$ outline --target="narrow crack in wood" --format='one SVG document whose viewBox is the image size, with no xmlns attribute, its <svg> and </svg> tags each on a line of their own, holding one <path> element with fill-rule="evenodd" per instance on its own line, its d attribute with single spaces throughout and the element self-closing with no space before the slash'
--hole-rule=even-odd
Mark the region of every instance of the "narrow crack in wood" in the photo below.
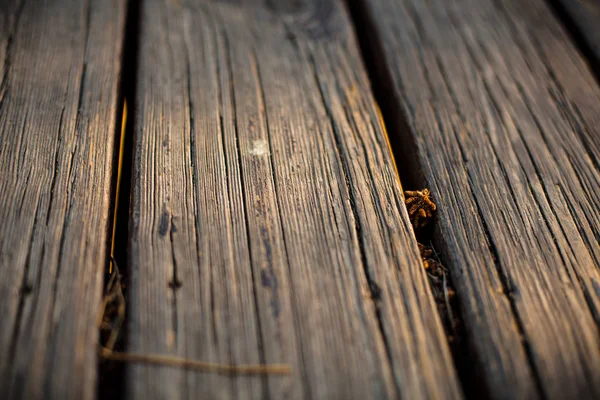
<svg viewBox="0 0 600 400">
<path fill-rule="evenodd" d="M 455 314 L 452 309 L 455 307 L 454 301 L 456 293 L 454 289 L 450 278 L 448 269 L 442 264 L 437 253 L 431 244 L 428 247 L 420 242 L 430 242 L 431 230 L 425 230 L 426 227 L 430 228 L 437 208 L 432 195 L 428 188 L 423 190 L 405 191 L 405 202 L 413 228 L 418 239 L 417 243 L 421 257 L 439 313 L 442 319 L 449 343 L 454 344 L 459 328 L 459 322 Z"/>
</svg>

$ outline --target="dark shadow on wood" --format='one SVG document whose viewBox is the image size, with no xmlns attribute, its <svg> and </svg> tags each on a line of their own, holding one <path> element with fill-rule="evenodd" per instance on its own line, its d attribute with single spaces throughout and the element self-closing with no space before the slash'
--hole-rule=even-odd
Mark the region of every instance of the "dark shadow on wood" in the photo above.
<svg viewBox="0 0 600 400">
<path fill-rule="evenodd" d="M 122 131 L 122 123 L 118 124 L 115 134 L 115 151 L 113 165 L 119 165 L 119 153 L 122 152 L 121 170 L 114 169 L 113 177 L 111 215 L 115 214 L 115 208 L 118 202 L 114 223 L 116 223 L 113 254 L 111 255 L 118 266 L 122 279 L 125 284 L 123 288 L 125 297 L 128 283 L 129 216 L 133 155 L 133 143 L 136 96 L 136 80 L 138 59 L 139 25 L 139 14 L 140 0 L 129 0 L 127 12 L 122 67 L 120 79 L 119 107 L 120 113 L 118 121 L 122 121 L 125 101 L 127 101 L 127 117 L 124 131 Z M 97 396 L 98 400 L 120 400 L 125 398 L 126 388 L 126 363 L 104 360 L 99 358 Z M 115 350 L 124 351 L 126 346 L 128 325 L 125 318 Z M 109 236 L 107 251 L 110 255 L 112 238 Z M 107 269 L 105 280 L 105 285 L 111 276 Z M 121 149 L 121 135 L 124 135 Z M 107 257 L 108 262 L 112 257 Z M 109 235 L 113 235 L 110 229 Z"/>
<path fill-rule="evenodd" d="M 595 0 L 546 0 L 555 16 L 562 24 L 576 46 L 588 63 L 597 81 L 600 83 L 600 20 L 594 17 L 600 14 L 600 3 Z M 586 6 L 598 12 L 585 16 Z M 590 3 L 585 6 L 584 3 Z"/>
<path fill-rule="evenodd" d="M 399 177 L 402 183 L 403 190 L 421 190 L 425 179 L 422 167 L 417 157 L 418 147 L 407 123 L 407 117 L 400 106 L 401 102 L 392 89 L 393 80 L 386 66 L 386 56 L 377 33 L 367 15 L 368 11 L 361 1 L 345 0 L 350 13 L 359 43 L 363 61 L 369 77 L 372 89 L 386 125 L 389 131 L 393 132 L 388 138 L 394 155 Z"/>
</svg>

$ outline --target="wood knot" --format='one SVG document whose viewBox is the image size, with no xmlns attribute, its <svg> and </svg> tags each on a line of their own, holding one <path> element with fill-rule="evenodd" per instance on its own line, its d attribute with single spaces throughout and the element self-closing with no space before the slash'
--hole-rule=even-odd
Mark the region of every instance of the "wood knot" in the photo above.
<svg viewBox="0 0 600 400">
<path fill-rule="evenodd" d="M 415 229 L 422 228 L 428 224 L 437 208 L 436 204 L 433 202 L 432 197 L 428 188 L 423 190 L 415 191 L 405 191 L 405 203 L 407 207 L 411 223 Z"/>
</svg>

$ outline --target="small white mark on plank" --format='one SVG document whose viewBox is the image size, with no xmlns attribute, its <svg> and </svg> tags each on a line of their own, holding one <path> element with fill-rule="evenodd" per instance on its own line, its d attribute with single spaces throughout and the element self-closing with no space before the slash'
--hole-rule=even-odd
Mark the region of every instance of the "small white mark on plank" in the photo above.
<svg viewBox="0 0 600 400">
<path fill-rule="evenodd" d="M 252 142 L 251 147 L 248 154 L 256 156 L 270 155 L 267 141 L 263 139 L 259 139 Z"/>
</svg>

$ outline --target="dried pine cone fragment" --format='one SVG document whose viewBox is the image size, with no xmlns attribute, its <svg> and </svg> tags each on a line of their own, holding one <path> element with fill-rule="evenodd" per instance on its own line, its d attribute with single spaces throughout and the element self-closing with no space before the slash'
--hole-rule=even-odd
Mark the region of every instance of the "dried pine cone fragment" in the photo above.
<svg viewBox="0 0 600 400">
<path fill-rule="evenodd" d="M 405 191 L 405 203 L 408 209 L 409 216 L 412 224 L 415 229 L 423 227 L 427 225 L 432 217 L 434 212 L 437 208 L 435 204 L 432 200 L 431 195 L 428 189 L 425 189 L 421 191 Z"/>
</svg>

